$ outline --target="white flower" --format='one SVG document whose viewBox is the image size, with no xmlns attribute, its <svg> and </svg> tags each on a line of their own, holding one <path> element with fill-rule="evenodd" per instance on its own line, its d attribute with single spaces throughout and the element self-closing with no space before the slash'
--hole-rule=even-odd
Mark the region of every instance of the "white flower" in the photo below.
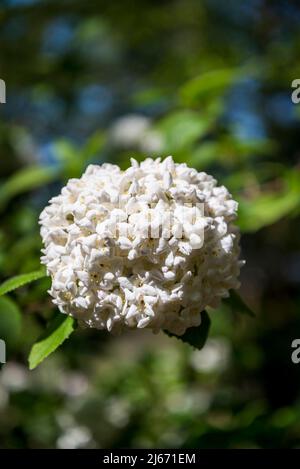
<svg viewBox="0 0 300 469">
<path fill-rule="evenodd" d="M 123 149 L 138 149 L 142 152 L 150 152 L 148 153 L 158 152 L 162 149 L 163 143 L 161 134 L 151 127 L 151 121 L 148 117 L 138 114 L 130 114 L 119 118 L 114 123 L 110 131 L 110 136 L 112 144 Z"/>
<path fill-rule="evenodd" d="M 80 179 L 71 179 L 58 196 L 53 198 L 40 216 L 41 233 L 45 247 L 42 260 L 52 278 L 51 294 L 54 302 L 62 312 L 73 316 L 88 326 L 118 332 L 126 328 L 150 328 L 155 332 L 164 329 L 179 335 L 183 334 L 188 327 L 200 325 L 200 312 L 208 306 L 218 307 L 221 299 L 229 295 L 228 291 L 239 287 L 238 277 L 242 263 L 239 259 L 239 233 L 233 222 L 236 217 L 237 205 L 225 187 L 218 187 L 215 179 L 203 172 L 199 173 L 185 164 L 175 164 L 171 156 L 162 161 L 148 158 L 139 165 L 134 159 L 127 171 L 121 171 L 118 166 L 107 164 L 100 166 L 90 165 Z"/>
<path fill-rule="evenodd" d="M 223 371 L 227 367 L 230 360 L 231 351 L 229 342 L 222 338 L 213 338 L 215 339 L 210 339 L 206 342 L 205 347 L 201 350 L 193 351 L 191 358 L 191 364 L 196 371 L 205 372 L 218 372 Z"/>
</svg>

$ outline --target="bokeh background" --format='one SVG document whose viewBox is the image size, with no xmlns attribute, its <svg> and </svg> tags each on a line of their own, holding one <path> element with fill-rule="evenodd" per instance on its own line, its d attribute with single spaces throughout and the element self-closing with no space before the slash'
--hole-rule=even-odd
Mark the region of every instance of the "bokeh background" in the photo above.
<svg viewBox="0 0 300 469">
<path fill-rule="evenodd" d="M 87 330 L 77 331 L 61 348 L 34 371 L 28 371 L 27 357 L 31 346 L 55 312 L 47 293 L 48 280 L 41 280 L 0 299 L 0 337 L 7 341 L 7 364 L 0 369 L 0 448 L 116 448 L 120 447 L 175 448 L 283 448 L 300 446 L 300 366 L 291 362 L 292 340 L 300 337 L 299 292 L 300 270 L 299 218 L 300 210 L 300 104 L 292 104 L 292 80 L 300 77 L 300 5 L 298 1 L 178 0 L 66 1 L 2 0 L 0 7 L 0 76 L 7 85 L 7 104 L 0 104 L 0 280 L 38 268 L 41 244 L 37 222 L 39 213 L 51 196 L 57 194 L 68 178 L 80 176 L 88 163 L 115 162 L 126 168 L 130 156 L 137 158 L 173 155 L 176 160 L 212 174 L 239 199 L 243 257 L 248 261 L 242 272 L 242 296 L 256 313 L 256 318 L 249 318 L 225 306 L 211 313 L 212 327 L 208 342 L 202 351 L 196 351 L 174 338 L 138 331 L 115 338 L 105 333 Z"/>
</svg>

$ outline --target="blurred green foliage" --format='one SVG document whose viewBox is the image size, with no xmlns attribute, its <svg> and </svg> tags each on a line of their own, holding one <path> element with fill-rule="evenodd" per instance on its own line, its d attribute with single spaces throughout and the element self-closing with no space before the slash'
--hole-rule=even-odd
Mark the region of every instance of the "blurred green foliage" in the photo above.
<svg viewBox="0 0 300 469">
<path fill-rule="evenodd" d="M 0 337 L 6 339 L 8 361 L 0 370 L 0 446 L 5 448 L 70 447 L 267 447 L 300 447 L 300 367 L 291 362 L 291 342 L 300 335 L 299 298 L 300 264 L 299 228 L 300 190 L 299 153 L 300 107 L 291 103 L 291 81 L 300 76 L 300 38 L 299 33 L 300 7 L 294 2 L 184 0 L 103 2 L 5 0 L 0 6 L 0 76 L 7 84 L 7 103 L 0 106 L 0 283 L 12 276 L 38 270 L 41 245 L 38 229 L 38 215 L 51 196 L 55 195 L 69 178 L 78 177 L 89 163 L 115 162 L 126 168 L 129 157 L 162 156 L 172 154 L 176 160 L 212 174 L 231 191 L 240 204 L 239 225 L 242 231 L 243 258 L 248 261 L 242 272 L 242 295 L 256 314 L 255 318 L 237 314 L 232 303 L 225 302 L 220 311 L 210 312 L 212 331 L 203 351 L 194 351 L 178 340 L 141 331 L 116 338 L 97 331 L 80 330 L 36 370 L 29 372 L 27 361 L 29 350 L 56 312 L 48 295 L 49 279 L 43 279 L 0 298 Z"/>
</svg>

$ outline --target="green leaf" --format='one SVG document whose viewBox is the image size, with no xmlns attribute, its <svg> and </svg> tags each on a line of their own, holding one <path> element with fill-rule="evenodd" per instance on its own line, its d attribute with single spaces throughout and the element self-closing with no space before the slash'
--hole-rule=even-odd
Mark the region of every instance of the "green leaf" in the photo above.
<svg viewBox="0 0 300 469">
<path fill-rule="evenodd" d="M 276 193 L 272 194 L 264 194 L 251 201 L 243 199 L 239 199 L 239 218 L 237 222 L 243 232 L 251 232 L 256 231 L 266 226 L 273 224 L 285 216 L 289 215 L 295 209 L 299 206 L 300 194 L 295 192 L 289 192 L 280 194 Z"/>
<path fill-rule="evenodd" d="M 164 150 L 166 153 L 170 152 L 174 152 L 178 153 L 181 149 L 186 148 L 205 135 L 206 133 L 211 127 L 213 123 L 213 119 L 210 119 L 206 116 L 202 116 L 197 112 L 189 110 L 181 110 L 172 113 L 160 120 L 157 127 L 163 138 L 164 144 Z"/>
<path fill-rule="evenodd" d="M 264 227 L 272 224 L 284 217 L 293 214 L 293 212 L 299 208 L 300 204 L 300 172 L 297 170 L 288 170 L 283 176 L 279 182 L 284 185 L 283 189 L 280 192 L 276 191 L 264 193 L 248 201 L 244 196 L 239 199 L 239 217 L 237 222 L 241 230 L 245 232 L 251 232 L 256 231 Z"/>
<path fill-rule="evenodd" d="M 236 312 L 242 314 L 247 315 L 251 317 L 255 317 L 254 313 L 235 290 L 230 291 L 230 297 L 225 300 L 225 303 L 231 308 L 233 312 Z"/>
<path fill-rule="evenodd" d="M 21 313 L 18 306 L 12 299 L 8 297 L 2 296 L 0 299 L 0 338 L 5 341 L 7 345 L 11 345 L 15 343 L 19 337 L 21 332 L 22 318 Z"/>
<path fill-rule="evenodd" d="M 64 164 L 67 162 L 71 161 L 77 156 L 78 150 L 75 145 L 74 145 L 66 139 L 62 138 L 62 139 L 57 140 L 54 145 L 55 152 L 57 157 L 60 162 L 61 160 Z"/>
<path fill-rule="evenodd" d="M 0 296 L 1 296 L 26 284 L 44 277 L 46 277 L 46 274 L 45 269 L 40 269 L 40 270 L 29 273 L 23 274 L 18 275 L 7 280 L 3 283 L 0 286 Z"/>
<path fill-rule="evenodd" d="M 80 153 L 80 157 L 82 161 L 83 162 L 84 162 L 93 157 L 97 156 L 103 147 L 106 141 L 105 135 L 102 131 L 97 131 L 89 138 L 84 146 L 81 150 Z"/>
<path fill-rule="evenodd" d="M 16 173 L 6 182 L 1 185 L 0 190 L 0 208 L 4 207 L 10 199 L 19 194 L 27 191 L 35 189 L 55 180 L 57 178 L 58 172 L 55 168 L 34 166 L 32 166 L 21 170 Z"/>
<path fill-rule="evenodd" d="M 33 346 L 30 353 L 29 358 L 29 366 L 31 370 L 37 367 L 40 363 L 60 346 L 71 334 L 74 331 L 76 323 L 75 319 L 70 316 L 66 316 L 59 312 L 54 319 L 50 322 L 44 334 L 40 338 Z"/>
<path fill-rule="evenodd" d="M 218 145 L 214 142 L 204 142 L 199 146 L 192 150 L 188 161 L 189 166 L 202 170 L 209 165 L 215 162 L 219 157 Z"/>
<path fill-rule="evenodd" d="M 240 69 L 230 68 L 214 70 L 202 74 L 183 85 L 180 91 L 181 98 L 183 103 L 188 106 L 197 104 L 207 98 L 215 98 L 218 94 L 222 94 L 228 88 L 240 77 L 241 71 Z"/>
<path fill-rule="evenodd" d="M 140 107 L 143 106 L 148 106 L 154 103 L 156 103 L 161 102 L 161 101 L 166 99 L 167 94 L 167 90 L 161 89 L 157 87 L 151 87 L 147 86 L 147 88 L 138 91 L 133 94 L 132 98 L 133 104 Z"/>
<path fill-rule="evenodd" d="M 65 139 L 60 139 L 56 141 L 54 146 L 56 155 L 58 159 L 62 164 L 62 169 L 66 178 L 68 179 L 74 177 L 80 177 L 85 167 L 95 156 L 99 155 L 100 152 L 105 143 L 105 135 L 99 131 L 93 134 L 87 141 L 83 147 L 79 148 L 69 141 Z"/>
<path fill-rule="evenodd" d="M 183 335 L 179 336 L 168 331 L 164 331 L 167 335 L 171 337 L 175 337 L 192 346 L 198 349 L 202 349 L 206 342 L 208 335 L 210 327 L 211 322 L 209 317 L 206 311 L 201 311 L 201 324 L 196 327 L 190 327 Z"/>
</svg>

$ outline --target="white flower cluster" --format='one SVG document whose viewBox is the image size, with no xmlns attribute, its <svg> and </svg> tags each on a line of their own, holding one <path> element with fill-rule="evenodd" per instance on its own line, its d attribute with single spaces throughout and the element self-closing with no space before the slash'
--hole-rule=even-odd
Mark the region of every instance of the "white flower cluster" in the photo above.
<svg viewBox="0 0 300 469">
<path fill-rule="evenodd" d="M 52 286 L 50 292 L 61 312 L 71 315 L 88 326 L 118 332 L 126 328 L 150 328 L 155 332 L 165 329 L 178 335 L 183 334 L 188 327 L 200 325 L 200 311 L 208 307 L 218 307 L 221 299 L 228 296 L 228 290 L 239 288 L 238 276 L 242 263 L 239 259 L 239 232 L 232 222 L 236 219 L 237 204 L 224 186 L 218 187 L 215 179 L 203 172 L 198 172 L 184 164 L 175 164 L 171 156 L 163 160 L 149 158 L 139 164 L 132 158 L 130 167 L 123 172 L 118 166 L 108 164 L 90 165 L 80 179 L 71 179 L 57 197 L 52 198 L 40 217 L 41 233 L 45 247 L 42 260 L 52 278 Z M 181 216 L 183 206 L 188 213 L 187 219 Z"/>
</svg>

